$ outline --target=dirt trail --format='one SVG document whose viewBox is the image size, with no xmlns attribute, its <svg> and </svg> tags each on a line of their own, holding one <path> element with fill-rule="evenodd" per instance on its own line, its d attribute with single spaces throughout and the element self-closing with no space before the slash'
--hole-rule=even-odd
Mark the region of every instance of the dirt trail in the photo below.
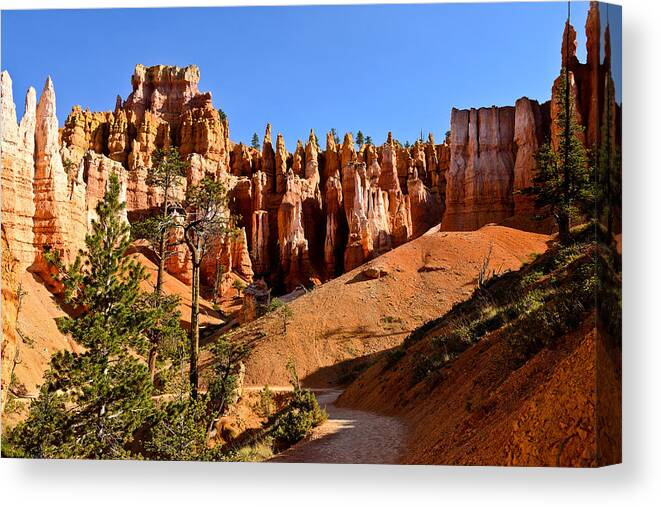
<svg viewBox="0 0 661 507">
<path fill-rule="evenodd" d="M 327 410 L 329 417 L 326 422 L 314 430 L 302 441 L 269 461 L 276 462 L 286 462 L 362 464 L 399 464 L 407 428 L 399 418 L 380 415 L 372 412 L 336 407 L 333 403 L 342 391 L 334 389 L 315 390 L 319 404 Z"/>
</svg>

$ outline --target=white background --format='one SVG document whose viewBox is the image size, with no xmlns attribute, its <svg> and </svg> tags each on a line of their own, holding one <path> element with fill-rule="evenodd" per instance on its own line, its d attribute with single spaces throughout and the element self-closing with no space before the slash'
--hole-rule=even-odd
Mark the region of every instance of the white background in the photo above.
<svg viewBox="0 0 661 507">
<path fill-rule="evenodd" d="M 623 0 L 624 201 L 624 465 L 595 470 L 537 469 L 507 469 L 491 467 L 358 466 L 274 464 L 238 464 L 39 461 L 0 460 L 0 497 L 2 505 L 93 506 L 172 505 L 307 505 L 311 506 L 394 505 L 409 507 L 416 505 L 544 506 L 571 505 L 661 505 L 660 393 L 661 349 L 661 308 L 659 267 L 661 263 L 661 215 L 658 208 L 661 201 L 661 133 L 658 127 L 661 117 L 659 108 L 661 49 L 661 3 L 656 0 Z M 0 1 L 1 8 L 178 6 L 186 5 L 184 1 L 22 1 Z M 242 3 L 262 4 L 307 3 L 303 1 L 260 1 Z M 193 5 L 239 4 L 243 2 L 197 1 Z M 76 34 L 71 32 L 71 45 L 76 45 Z M 331 0 L 323 3 L 351 3 Z"/>
</svg>

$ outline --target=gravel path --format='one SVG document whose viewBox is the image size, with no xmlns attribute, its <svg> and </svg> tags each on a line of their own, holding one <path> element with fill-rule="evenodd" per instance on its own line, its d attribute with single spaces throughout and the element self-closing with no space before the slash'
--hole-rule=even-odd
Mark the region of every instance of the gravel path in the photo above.
<svg viewBox="0 0 661 507">
<path fill-rule="evenodd" d="M 405 426 L 398 418 L 379 415 L 374 413 L 337 407 L 333 403 L 342 391 L 329 389 L 315 392 L 320 405 L 326 408 L 329 418 L 325 423 L 314 429 L 307 438 L 270 460 L 276 462 L 334 463 L 397 464 L 406 432 Z"/>
</svg>

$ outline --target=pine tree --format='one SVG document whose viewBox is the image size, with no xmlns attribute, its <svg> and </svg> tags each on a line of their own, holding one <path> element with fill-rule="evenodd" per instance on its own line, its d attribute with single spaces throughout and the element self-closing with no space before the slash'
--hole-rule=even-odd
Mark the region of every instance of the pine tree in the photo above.
<svg viewBox="0 0 661 507">
<path fill-rule="evenodd" d="M 229 340 L 227 336 L 223 335 L 214 343 L 213 352 L 212 370 L 208 390 L 210 407 L 212 416 L 210 420 L 210 425 L 218 420 L 238 399 L 238 391 L 241 386 L 243 363 L 249 353 L 249 349 L 245 344 L 235 343 Z"/>
<path fill-rule="evenodd" d="M 331 128 L 330 132 L 331 132 L 333 139 L 336 145 L 340 145 L 340 138 L 335 128 Z"/>
<path fill-rule="evenodd" d="M 138 307 L 153 313 L 154 324 L 145 332 L 148 348 L 146 352 L 148 368 L 151 381 L 154 382 L 158 357 L 162 350 L 171 350 L 184 340 L 185 334 L 180 323 L 181 314 L 179 310 L 180 298 L 175 295 L 165 295 L 161 293 L 155 292 L 151 293 L 142 293 L 138 303 Z"/>
<path fill-rule="evenodd" d="M 176 400 L 165 403 L 160 409 L 151 430 L 151 437 L 146 446 L 151 458 L 161 460 L 173 460 L 182 461 L 205 460 L 212 458 L 212 450 L 207 447 L 207 416 L 207 400 L 204 396 L 196 400 L 192 400 L 180 398 Z"/>
<path fill-rule="evenodd" d="M 371 136 L 366 136 L 365 140 L 365 144 L 368 145 L 372 145 L 373 143 Z"/>
<path fill-rule="evenodd" d="M 572 217 L 580 213 L 589 214 L 592 210 L 595 200 L 595 190 L 592 178 L 592 174 L 586 150 L 579 136 L 583 128 L 576 122 L 575 105 L 567 84 L 567 70 L 563 69 L 563 78 L 559 82 L 557 97 L 558 113 L 555 121 L 562 133 L 559 140 L 557 150 L 548 142 L 541 146 L 536 155 L 537 167 L 533 181 L 535 185 L 523 192 L 534 195 L 536 207 L 547 207 L 557 222 L 561 242 L 567 242 L 570 238 L 569 231 Z"/>
<path fill-rule="evenodd" d="M 175 148 L 155 150 L 153 157 L 153 164 L 147 171 L 146 183 L 159 189 L 163 196 L 159 215 L 148 219 L 135 227 L 134 237 L 143 237 L 151 242 L 159 261 L 158 265 L 157 280 L 155 289 L 157 293 L 161 294 L 167 251 L 167 233 L 174 226 L 170 212 L 170 206 L 175 203 L 173 194 L 181 183 L 181 178 L 184 174 L 184 170 L 187 164 L 180 159 L 179 151 Z"/>
<path fill-rule="evenodd" d="M 186 219 L 180 226 L 183 230 L 183 241 L 189 249 L 192 264 L 191 303 L 190 356 L 190 380 L 192 388 L 192 397 L 196 399 L 198 388 L 199 323 L 200 271 L 202 260 L 209 252 L 212 240 L 230 234 L 234 229 L 234 219 L 231 215 L 228 208 L 228 191 L 222 182 L 205 178 L 200 184 L 189 188 L 187 194 L 188 211 Z"/>
<path fill-rule="evenodd" d="M 31 402 L 28 420 L 20 424 L 9 434 L 6 443 L 7 447 L 3 441 L 3 457 L 8 447 L 12 452 L 11 457 L 44 458 L 70 457 L 66 450 L 59 448 L 62 444 L 69 423 L 66 418 L 65 397 L 49 389 L 51 373 L 47 373 L 44 382 L 40 388 L 38 397 Z"/>
<path fill-rule="evenodd" d="M 162 288 L 164 277 L 166 259 L 168 254 L 167 235 L 174 225 L 174 221 L 170 207 L 176 203 L 174 193 L 181 183 L 186 163 L 180 159 L 179 151 L 175 148 L 156 150 L 153 155 L 153 165 L 147 169 L 146 184 L 159 189 L 163 197 L 159 214 L 138 222 L 132 227 L 131 234 L 133 239 L 146 239 L 149 243 L 158 260 L 157 278 L 155 288 L 155 297 L 143 298 L 143 302 L 148 307 L 161 315 L 158 320 L 159 324 L 150 332 L 149 341 L 151 346 L 148 352 L 148 365 L 152 382 L 155 374 L 159 344 L 166 340 L 176 339 L 175 335 L 169 336 L 162 335 L 158 333 L 179 333 L 173 319 L 162 317 L 169 314 L 177 307 L 178 302 L 162 295 Z"/>
<path fill-rule="evenodd" d="M 356 135 L 356 142 L 361 149 L 365 142 L 364 134 L 359 130 Z"/>
<path fill-rule="evenodd" d="M 254 133 L 252 137 L 251 144 L 252 148 L 253 148 L 259 151 L 260 149 L 261 151 L 261 147 L 258 134 L 256 133 Z"/>
<path fill-rule="evenodd" d="M 58 268 L 58 279 L 63 283 L 65 299 L 75 310 L 75 317 L 67 316 L 58 320 L 59 329 L 85 348 L 83 352 L 60 352 L 54 355 L 39 396 L 33 403 L 27 421 L 16 428 L 16 439 L 27 454 L 36 457 L 97 458 L 121 458 L 129 456 L 128 448 L 135 432 L 152 412 L 151 385 L 147 368 L 131 352 L 144 345 L 147 331 L 155 324 L 155 314 L 137 304 L 141 295 L 139 285 L 146 277 L 141 266 L 125 254 L 130 244 L 129 227 L 121 217 L 125 205 L 119 201 L 120 186 L 116 175 L 111 175 L 104 198 L 96 207 L 98 219 L 93 221 L 85 241 L 86 250 L 80 252 L 72 265 L 65 267 L 56 253 L 48 252 L 47 257 Z"/>
</svg>

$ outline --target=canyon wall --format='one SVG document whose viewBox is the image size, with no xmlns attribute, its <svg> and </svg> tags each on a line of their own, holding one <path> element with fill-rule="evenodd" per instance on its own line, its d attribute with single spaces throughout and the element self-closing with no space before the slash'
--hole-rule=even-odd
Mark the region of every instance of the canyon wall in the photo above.
<svg viewBox="0 0 661 507">
<path fill-rule="evenodd" d="M 499 223 L 513 216 L 530 217 L 536 213 L 532 196 L 521 195 L 522 190 L 532 186 L 536 167 L 535 157 L 537 150 L 549 133 L 548 103 L 541 105 L 536 101 L 523 97 L 518 99 L 514 107 L 496 107 L 465 110 L 453 109 L 451 116 L 450 166 L 446 176 L 446 207 L 442 225 L 442 230 L 471 230 L 479 228 L 488 223 Z"/>
<path fill-rule="evenodd" d="M 211 94 L 198 91 L 200 75 L 198 67 L 137 66 L 131 79 L 132 91 L 125 100 L 117 96 L 114 111 L 94 112 L 75 106 L 58 131 L 54 84 L 48 78 L 39 98 L 33 88 L 27 91 L 24 116 L 18 122 L 9 74 L 2 72 L 2 211 L 8 246 L 20 269 L 31 269 L 48 279 L 49 270 L 42 256 L 45 248 L 55 248 L 70 262 L 80 246 L 111 173 L 119 176 L 127 206 L 127 219 L 132 222 L 157 211 L 164 197 L 145 181 L 156 149 L 177 148 L 188 168 L 177 189 L 176 200 L 183 202 L 186 189 L 206 177 L 223 181 L 229 190 L 231 210 L 240 217 L 239 233 L 231 239 L 217 238 L 202 271 L 203 282 L 224 292 L 232 279 L 230 272 L 248 282 L 261 277 L 278 291 L 328 280 L 420 235 L 440 223 L 443 230 L 472 230 L 488 223 L 538 215 L 531 198 L 520 191 L 533 185 L 537 150 L 548 138 L 557 146 L 557 97 L 562 75 L 554 83 L 552 101 L 542 104 L 523 96 L 513 106 L 452 110 L 449 136 L 437 145 L 432 136 L 405 147 L 390 134 L 381 146 L 366 144 L 357 149 L 350 133 L 341 141 L 328 132 L 323 148 L 314 132 L 290 154 L 280 133 L 274 140 L 271 125 L 267 125 L 260 150 L 230 140 L 228 119 L 213 103 Z M 561 65 L 567 67 L 577 116 L 584 129 L 586 147 L 598 150 L 604 120 L 615 122 L 620 110 L 613 100 L 603 107 L 604 90 L 611 90 L 609 34 L 605 32 L 604 59 L 600 59 L 600 23 L 597 3 L 592 3 L 586 25 L 588 57 L 584 65 L 576 57 L 576 32 L 570 24 L 565 27 Z M 167 261 L 168 271 L 188 283 L 191 260 L 181 244 Z M 224 269 L 223 283 L 217 284 L 219 258 Z M 538 227 L 530 220 L 527 228 Z"/>
<path fill-rule="evenodd" d="M 50 271 L 43 254 L 46 249 L 58 250 L 69 263 L 81 246 L 111 173 L 119 176 L 129 222 L 156 212 L 164 199 L 159 190 L 147 184 L 147 173 L 156 150 L 176 147 L 186 164 L 186 173 L 177 188 L 175 199 L 183 203 L 186 189 L 207 177 L 224 182 L 229 192 L 231 210 L 240 217 L 238 236 L 214 240 L 201 272 L 204 283 L 224 293 L 232 281 L 231 272 L 249 282 L 255 277 L 263 278 L 279 291 L 327 280 L 421 234 L 441 221 L 448 145 L 435 145 L 433 137 L 406 149 L 389 135 L 384 146 L 364 145 L 357 150 L 350 134 L 340 146 L 329 132 L 323 149 L 312 130 L 306 143 L 299 142 L 293 154 L 287 151 L 283 136 L 279 133 L 274 147 L 270 124 L 266 129 L 261 150 L 230 142 L 228 118 L 213 106 L 211 94 L 198 91 L 200 73 L 197 67 L 137 66 L 131 79 L 133 91 L 124 101 L 118 96 L 113 112 L 91 112 L 75 106 L 58 131 L 54 84 L 48 77 L 38 101 L 34 89 L 28 91 L 24 116 L 18 123 L 10 76 L 2 73 L 2 160 L 3 222 L 6 226 L 9 248 L 23 269 L 30 269 L 49 281 Z M 167 269 L 188 284 L 191 263 L 184 246 L 179 245 L 168 259 Z"/>
<path fill-rule="evenodd" d="M 446 175 L 445 208 L 442 223 L 442 230 L 467 230 L 476 229 L 490 222 L 506 222 L 518 227 L 549 232 L 548 227 L 553 223 L 530 220 L 534 216 L 544 214 L 542 210 L 535 209 L 533 197 L 521 194 L 521 190 L 532 186 L 536 167 L 535 154 L 543 143 L 549 141 L 556 150 L 560 143 L 561 128 L 556 122 L 562 106 L 561 88 L 568 80 L 573 114 L 582 129 L 580 137 L 591 154 L 597 154 L 603 141 L 604 123 L 611 122 L 612 149 L 620 143 L 619 120 L 620 108 L 615 102 L 610 65 L 610 35 L 608 26 L 602 34 L 598 2 L 591 2 L 585 28 L 587 39 L 587 63 L 581 63 L 576 56 L 576 31 L 571 24 L 567 23 L 562 37 L 560 67 L 568 70 L 567 77 L 561 72 L 553 84 L 551 100 L 542 104 L 524 97 L 517 100 L 515 106 L 497 107 L 463 110 L 452 109 L 451 120 L 450 161 Z M 601 44 L 602 35 L 604 39 L 603 58 Z"/>
<path fill-rule="evenodd" d="M 3 411 L 12 381 L 12 376 L 18 356 L 18 346 L 17 319 L 19 308 L 18 285 L 18 261 L 10 251 L 4 224 L 1 228 L 2 272 L 2 282 L 1 289 L 2 299 L 1 303 L 2 323 L 2 340 L 0 344 L 0 359 L 2 363 L 0 386 L 0 404 Z"/>
</svg>

